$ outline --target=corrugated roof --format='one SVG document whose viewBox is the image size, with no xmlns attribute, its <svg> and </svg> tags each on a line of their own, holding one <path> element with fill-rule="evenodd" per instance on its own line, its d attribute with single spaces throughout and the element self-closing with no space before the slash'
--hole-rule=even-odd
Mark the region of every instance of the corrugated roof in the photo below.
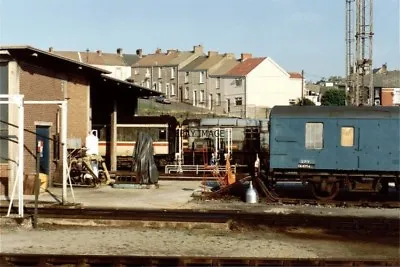
<svg viewBox="0 0 400 267">
<path fill-rule="evenodd" d="M 266 59 L 266 57 L 262 57 L 260 58 L 251 58 L 244 60 L 246 61 L 241 62 L 234 67 L 224 75 L 222 76 L 245 76 L 249 73 L 262 62 Z"/>
</svg>

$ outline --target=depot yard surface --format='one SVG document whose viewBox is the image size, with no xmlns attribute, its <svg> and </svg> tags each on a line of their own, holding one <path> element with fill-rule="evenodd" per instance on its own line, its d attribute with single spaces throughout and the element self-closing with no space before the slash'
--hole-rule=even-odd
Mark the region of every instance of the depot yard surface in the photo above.
<svg viewBox="0 0 400 267">
<path fill-rule="evenodd" d="M 398 218 L 400 217 L 400 209 L 368 208 L 356 208 L 352 207 L 344 208 L 339 207 L 298 205 L 280 205 L 271 203 L 267 203 L 262 200 L 256 204 L 248 204 L 240 200 L 201 200 L 192 197 L 194 192 L 201 190 L 201 181 L 175 181 L 159 180 L 159 188 L 141 189 L 126 189 L 114 188 L 110 186 L 103 186 L 99 188 L 83 188 L 77 187 L 73 189 L 75 197 L 75 203 L 83 207 L 125 208 L 140 209 L 192 209 L 215 210 L 243 210 L 248 212 L 275 213 L 286 214 L 297 213 L 324 216 L 336 216 Z M 59 187 L 49 188 L 49 192 L 42 193 L 39 198 L 40 206 L 46 206 L 59 203 L 62 198 L 62 189 Z M 25 200 L 26 206 L 33 207 L 34 196 L 25 196 Z M 67 201 L 73 202 L 73 198 L 69 188 Z M 5 207 L 9 203 L 3 198 L 1 202 L 1 206 Z"/>
<path fill-rule="evenodd" d="M 142 224 L 137 224 L 131 227 L 111 226 L 106 227 L 102 226 L 90 227 L 40 224 L 36 230 L 30 227 L 2 226 L 0 243 L 1 253 L 66 254 L 126 255 L 181 256 L 248 257 L 301 258 L 392 259 L 399 259 L 399 239 L 397 235 L 380 235 L 376 233 L 362 233 L 295 227 L 259 227 L 255 229 L 243 227 L 178 227 L 165 224 L 150 224 L 146 227 Z M 193 192 L 200 189 L 200 181 L 170 181 L 160 180 L 159 188 L 141 189 L 118 189 L 107 186 L 96 188 L 74 188 L 75 202 L 81 206 L 86 207 L 149 209 L 187 209 L 220 210 L 241 210 L 267 214 L 286 214 L 297 213 L 324 216 L 328 221 L 330 216 L 399 218 L 399 209 L 347 208 L 337 208 L 310 206 L 274 205 L 263 202 L 255 204 L 248 204 L 238 200 L 201 200 L 192 198 Z M 61 197 L 61 188 L 51 188 L 49 193 L 42 193 L 39 199 L 43 206 L 57 204 Z M 27 200 L 26 205 L 32 208 L 34 196 L 26 196 Z M 72 202 L 72 195 L 69 189 L 68 200 Z M 3 199 L 2 206 L 7 203 Z"/>
<path fill-rule="evenodd" d="M 218 229 L 194 229 L 190 230 L 178 229 L 167 229 L 94 227 L 50 228 L 32 230 L 17 228 L 2 228 L 2 237 L 0 241 L 2 253 L 65 254 L 128 255 L 142 255 L 163 256 L 167 255 L 192 256 L 245 257 L 262 257 L 319 258 L 374 259 L 399 259 L 398 251 L 399 243 L 398 237 L 361 236 L 356 234 L 349 234 L 331 233 L 320 230 L 295 228 L 285 229 L 266 229 L 255 231 L 242 230 L 234 231 Z"/>
</svg>

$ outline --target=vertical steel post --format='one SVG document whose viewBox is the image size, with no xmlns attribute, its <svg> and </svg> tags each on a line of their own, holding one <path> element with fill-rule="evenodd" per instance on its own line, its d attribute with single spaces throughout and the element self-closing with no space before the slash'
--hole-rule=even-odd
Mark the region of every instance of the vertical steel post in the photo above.
<svg viewBox="0 0 400 267">
<path fill-rule="evenodd" d="M 67 202 L 67 173 L 68 169 L 67 156 L 67 127 L 68 127 L 67 123 L 68 119 L 67 118 L 68 114 L 67 105 L 67 101 L 64 101 L 61 105 L 61 134 L 62 156 L 63 157 L 62 164 L 62 178 L 63 182 L 62 187 L 63 185 L 62 198 L 62 203 L 64 206 Z"/>
<path fill-rule="evenodd" d="M 23 210 L 24 202 L 23 186 L 24 166 L 24 97 L 20 95 L 21 96 L 16 96 L 18 105 L 18 153 L 19 157 L 18 162 L 18 184 L 19 192 L 18 190 L 19 195 L 18 198 L 19 202 L 18 204 L 19 216 L 22 217 L 24 216 L 24 208 Z"/>
</svg>

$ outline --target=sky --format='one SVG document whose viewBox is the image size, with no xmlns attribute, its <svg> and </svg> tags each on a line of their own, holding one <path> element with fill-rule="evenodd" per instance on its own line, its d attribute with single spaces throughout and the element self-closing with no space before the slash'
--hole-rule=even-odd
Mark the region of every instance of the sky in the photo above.
<svg viewBox="0 0 400 267">
<path fill-rule="evenodd" d="M 124 53 L 135 53 L 136 49 L 141 48 L 144 54 L 153 53 L 158 47 L 164 51 L 168 49 L 192 50 L 195 45 L 203 45 L 205 51 L 218 51 L 222 53 L 233 53 L 238 57 L 243 53 L 252 53 L 254 57 L 270 57 L 287 71 L 292 72 L 304 71 L 306 79 L 314 80 L 335 75 L 343 76 L 345 71 L 345 0 L 158 0 L 70 0 L 66 1 L 46 0 L 0 0 L 0 45 L 29 45 L 46 50 L 51 46 L 56 50 L 90 51 L 100 50 L 113 53 L 118 48 L 123 48 Z M 400 69 L 400 0 L 374 0 L 374 27 L 373 62 L 375 68 L 387 63 L 389 69 Z"/>
</svg>

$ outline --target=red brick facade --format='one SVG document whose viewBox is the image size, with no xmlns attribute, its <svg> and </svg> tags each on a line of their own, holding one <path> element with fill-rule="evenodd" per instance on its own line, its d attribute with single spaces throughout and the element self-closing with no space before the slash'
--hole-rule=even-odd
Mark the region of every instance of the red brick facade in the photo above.
<svg viewBox="0 0 400 267">
<path fill-rule="evenodd" d="M 18 62 L 20 70 L 19 83 L 19 92 L 24 95 L 25 101 L 64 100 L 64 97 L 68 98 L 68 138 L 80 138 L 83 144 L 88 131 L 89 121 L 89 83 L 87 79 L 71 74 L 62 73 L 21 62 Z M 27 176 L 35 172 L 36 168 L 35 150 L 36 148 L 36 125 L 48 125 L 50 129 L 50 138 L 57 134 L 61 134 L 61 108 L 55 104 L 25 104 L 24 126 L 25 130 L 24 135 L 25 148 L 24 155 L 25 164 L 24 175 Z M 54 153 L 54 142 L 50 140 L 50 179 L 55 180 L 59 180 L 62 160 L 61 147 L 59 147 L 59 159 Z M 0 176 L 3 176 L 8 165 L 0 166 Z M 3 195 L 6 192 L 1 187 L 8 187 L 6 185 L 0 186 L 0 191 Z"/>
</svg>

